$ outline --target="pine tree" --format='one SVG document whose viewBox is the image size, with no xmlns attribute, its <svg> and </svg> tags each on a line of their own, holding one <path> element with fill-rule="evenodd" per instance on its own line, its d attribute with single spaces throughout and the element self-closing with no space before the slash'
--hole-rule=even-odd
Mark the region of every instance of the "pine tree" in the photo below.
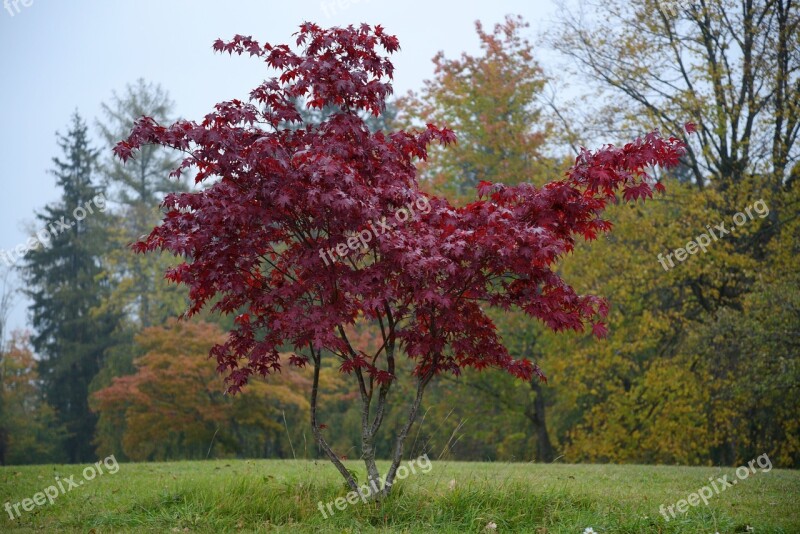
<svg viewBox="0 0 800 534">
<path fill-rule="evenodd" d="M 109 293 L 109 282 L 103 278 L 100 259 L 107 242 L 108 217 L 105 213 L 105 196 L 93 179 L 99 152 L 90 146 L 87 125 L 76 112 L 66 135 L 58 135 L 58 142 L 63 154 L 53 159 L 56 182 L 62 193 L 61 200 L 47 206 L 36 217 L 39 228 L 37 246 L 27 253 L 21 271 L 27 286 L 25 292 L 32 301 L 29 309 L 35 333 L 31 340 L 34 348 L 40 357 L 39 372 L 46 401 L 56 409 L 59 423 L 64 423 L 69 434 L 64 444 L 67 457 L 71 462 L 84 462 L 93 459 L 92 439 L 97 418 L 89 411 L 87 399 L 90 383 L 100 368 L 117 320 L 116 316 L 108 312 L 97 313 L 96 309 Z"/>
</svg>

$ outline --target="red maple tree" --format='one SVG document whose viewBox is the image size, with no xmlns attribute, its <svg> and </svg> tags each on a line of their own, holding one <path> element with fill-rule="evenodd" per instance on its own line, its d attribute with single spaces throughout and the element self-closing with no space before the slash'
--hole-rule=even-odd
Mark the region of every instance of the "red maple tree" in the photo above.
<svg viewBox="0 0 800 534">
<path fill-rule="evenodd" d="M 144 116 L 114 151 L 125 161 L 147 143 L 183 150 L 187 155 L 174 175 L 193 167 L 203 190 L 165 196 L 163 222 L 133 248 L 139 252 L 166 250 L 185 259 L 165 276 L 189 287 L 191 316 L 213 300 L 212 310 L 237 316 L 227 341 L 211 350 L 232 394 L 240 390 L 252 375 L 266 376 L 280 371 L 282 365 L 314 365 L 310 420 L 316 440 L 354 491 L 358 484 L 326 442 L 317 419 L 319 373 L 324 359 L 332 358 L 355 381 L 362 408 L 361 452 L 370 481 L 385 495 L 391 489 L 410 427 L 414 422 L 426 387 L 435 376 L 468 367 L 500 369 L 524 380 L 545 376 L 534 362 L 513 357 L 504 346 L 484 307 L 517 308 L 556 331 L 590 328 L 596 336 L 604 336 L 607 304 L 601 297 L 577 294 L 554 270 L 557 261 L 573 250 L 577 238 L 592 239 L 612 228 L 601 212 L 620 192 L 624 200 L 648 199 L 660 187 L 645 169 L 676 164 L 685 149 L 679 140 L 652 133 L 621 148 L 608 146 L 596 151 L 583 150 L 565 177 L 540 188 L 527 184 L 512 187 L 481 182 L 476 202 L 456 209 L 446 199 L 426 196 L 418 188 L 415 161 L 424 160 L 430 143 L 454 143 L 453 131 L 430 124 L 423 131 L 369 132 L 362 116 L 382 113 L 394 69 L 386 54 L 399 50 L 398 40 L 378 25 L 329 29 L 305 22 L 296 35 L 296 46 L 263 44 L 243 36 L 213 44 L 217 51 L 255 56 L 280 73 L 252 90 L 249 101 L 234 100 L 221 103 L 200 122 L 182 120 L 165 127 Z M 386 413 L 399 356 L 414 360 L 415 394 L 395 445 L 391 466 L 382 485 L 375 461 L 374 439 Z M 380 336 L 381 346 L 370 354 L 349 339 L 346 331 L 359 319 L 372 322 Z M 421 201 L 430 208 L 383 232 L 370 232 L 377 222 Z M 303 124 L 298 105 L 336 110 L 320 124 Z M 337 261 L 324 261 L 323 255 L 345 242 L 350 250 Z"/>
</svg>

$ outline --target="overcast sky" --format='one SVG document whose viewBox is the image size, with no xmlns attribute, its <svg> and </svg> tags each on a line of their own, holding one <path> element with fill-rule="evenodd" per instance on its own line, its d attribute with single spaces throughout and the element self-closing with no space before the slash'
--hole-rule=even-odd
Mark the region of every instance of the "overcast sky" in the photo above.
<svg viewBox="0 0 800 534">
<path fill-rule="evenodd" d="M 55 131 L 65 132 L 72 112 L 77 109 L 91 125 L 99 114 L 100 103 L 138 78 L 163 85 L 175 102 L 177 116 L 199 120 L 218 101 L 247 97 L 249 90 L 265 79 L 265 67 L 259 60 L 212 53 L 211 46 L 216 38 L 227 39 L 238 33 L 273 43 L 288 43 L 301 22 L 310 21 L 326 26 L 366 23 L 380 24 L 400 39 L 402 50 L 393 56 L 396 94 L 420 88 L 423 80 L 432 76 L 432 57 L 442 49 L 448 57 L 480 50 L 473 22 L 480 19 L 489 28 L 509 14 L 520 14 L 532 24 L 531 37 L 552 20 L 556 6 L 549 0 L 434 1 L 344 0 L 239 1 L 199 0 L 75 0 L 8 0 L 0 9 L 0 69 L 3 81 L 0 90 L 0 174 L 2 185 L 0 219 L 0 250 L 10 250 L 27 240 L 35 212 L 60 197 L 50 170 L 52 157 L 60 154 L 55 142 Z M 16 295 L 10 328 L 25 328 L 27 323 L 27 303 L 22 295 Z M 546 51 L 541 57 L 547 66 Z"/>
</svg>

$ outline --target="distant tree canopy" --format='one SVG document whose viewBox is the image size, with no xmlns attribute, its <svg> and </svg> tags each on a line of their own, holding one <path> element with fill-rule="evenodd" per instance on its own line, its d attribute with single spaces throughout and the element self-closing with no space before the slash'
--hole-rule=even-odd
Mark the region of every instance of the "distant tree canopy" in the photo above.
<svg viewBox="0 0 800 534">
<path fill-rule="evenodd" d="M 379 428 L 366 427 L 374 458 L 396 458 L 398 437 L 407 431 L 412 406 L 418 423 L 401 452 L 451 459 L 737 465 L 766 452 L 777 466 L 800 467 L 800 369 L 797 258 L 800 253 L 797 177 L 798 6 L 794 1 L 580 2 L 585 14 L 565 8 L 562 24 L 549 34 L 570 63 L 548 73 L 522 19 L 510 16 L 491 28 L 476 23 L 478 52 L 452 58 L 437 53 L 432 77 L 419 91 L 389 102 L 388 84 L 357 66 L 372 45 L 369 68 L 390 72 L 378 46 L 394 42 L 384 30 L 339 29 L 357 69 L 344 68 L 333 50 L 319 46 L 320 63 L 287 46 L 268 49 L 242 37 L 216 47 L 275 59 L 286 78 L 258 87 L 251 102 L 223 102 L 200 124 L 176 119 L 170 97 L 160 86 L 139 79 L 103 104 L 97 146 L 82 119 L 74 118 L 60 141 L 53 168 L 62 197 L 41 211 L 34 226 L 63 229 L 51 245 L 27 253 L 21 267 L 23 288 L 33 298 L 31 333 L 8 332 L 0 292 L 0 463 L 82 462 L 107 454 L 138 460 L 220 457 L 359 457 L 365 439 L 363 392 L 367 392 L 367 422 L 374 425 L 385 392 Z M 610 142 L 620 147 L 656 126 L 688 143 L 675 168 L 655 170 L 647 188 L 667 188 L 648 202 L 609 203 L 601 219 L 614 222 L 614 232 L 598 227 L 594 242 L 575 232 L 552 241 L 574 196 L 614 162 L 619 149 L 582 153 L 580 147 Z M 769 209 L 668 268 L 658 260 L 758 202 Z M 590 295 L 608 295 L 608 317 L 583 321 L 586 333 L 555 333 L 550 329 L 579 324 L 561 305 Z M 229 344 L 222 366 L 250 382 L 241 397 L 226 396 L 208 347 Z M 415 217 L 364 244 L 349 239 L 410 203 Z M 139 124 L 138 156 L 124 165 L 109 150 L 143 115 L 155 118 Z M 129 245 L 166 217 L 167 223 L 147 244 L 168 249 L 165 254 L 132 255 Z M 76 205 L 102 192 L 110 203 L 67 229 Z M 305 436 L 317 368 L 315 426 L 327 449 Z M 167 175 L 188 155 L 200 163 L 178 180 Z M 550 327 L 511 305 L 521 297 L 540 318 L 557 317 Z M 566 154 L 581 156 L 563 181 L 545 186 L 569 167 Z M 190 292 L 163 277 L 164 270 L 189 284 Z M 621 150 L 623 155 L 653 147 L 650 141 Z M 439 379 L 429 379 L 417 404 L 420 381 L 432 370 Z M 453 137 L 442 125 L 456 127 L 457 144 L 437 145 Z M 471 272 L 491 295 L 464 281 Z M 176 321 L 190 302 L 197 316 Z M 163 146 L 170 135 L 182 141 L 176 150 Z M 272 109 L 268 124 L 249 122 Z M 684 123 L 695 123 L 697 135 L 684 135 Z M 335 73 L 308 70 L 325 62 Z M 503 367 L 513 373 L 484 372 L 486 367 Z M 538 367 L 547 371 L 548 383 L 539 382 Z M 295 313 L 283 322 L 275 310 Z M 651 192 L 633 188 L 629 199 Z M 514 273 L 497 274 L 512 262 Z"/>
<path fill-rule="evenodd" d="M 800 34 L 800 6 L 795 1 L 747 0 L 711 0 L 700 2 L 666 2 L 659 0 L 612 0 L 601 2 L 579 0 L 577 10 L 563 10 L 560 26 L 549 42 L 554 48 L 574 59 L 580 71 L 595 81 L 608 103 L 600 116 L 610 114 L 623 120 L 621 126 L 637 129 L 658 125 L 666 131 L 678 131 L 687 120 L 698 124 L 698 134 L 688 141 L 687 163 L 698 186 L 710 184 L 724 191 L 757 175 L 765 188 L 774 192 L 779 190 L 789 177 L 799 153 L 797 141 L 800 130 L 800 50 L 797 39 Z M 601 12 L 603 17 L 589 18 L 579 13 Z"/>
</svg>

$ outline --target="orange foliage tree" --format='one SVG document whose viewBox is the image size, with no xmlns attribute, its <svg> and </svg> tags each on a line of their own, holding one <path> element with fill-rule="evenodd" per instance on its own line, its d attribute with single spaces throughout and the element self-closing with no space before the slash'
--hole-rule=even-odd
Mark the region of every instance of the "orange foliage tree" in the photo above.
<svg viewBox="0 0 800 534">
<path fill-rule="evenodd" d="M 114 379 L 111 385 L 95 393 L 92 398 L 92 406 L 105 424 L 121 433 L 123 453 L 132 460 L 151 460 L 173 458 L 204 458 L 213 453 L 215 457 L 236 455 L 257 456 L 290 454 L 284 424 L 284 414 L 291 420 L 306 417 L 309 405 L 302 392 L 309 388 L 310 381 L 303 371 L 289 369 L 273 379 L 268 387 L 265 383 L 254 381 L 248 390 L 235 398 L 224 393 L 224 387 L 213 363 L 206 358 L 210 347 L 225 340 L 225 335 L 218 326 L 206 323 L 180 322 L 172 320 L 166 326 L 146 328 L 136 339 L 145 354 L 134 362 L 137 372 L 132 375 Z M 114 449 L 112 438 L 101 433 L 96 438 L 99 454 Z"/>
</svg>

